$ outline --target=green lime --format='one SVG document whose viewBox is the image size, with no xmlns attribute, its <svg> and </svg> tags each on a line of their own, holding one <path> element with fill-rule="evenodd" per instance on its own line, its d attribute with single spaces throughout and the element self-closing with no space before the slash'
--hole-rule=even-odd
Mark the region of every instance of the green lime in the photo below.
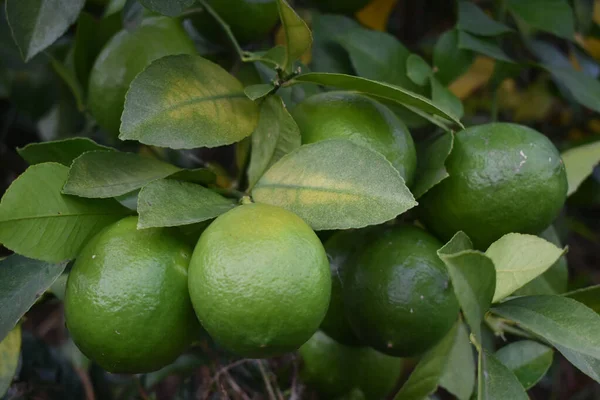
<svg viewBox="0 0 600 400">
<path fill-rule="evenodd" d="M 192 249 L 170 234 L 168 230 L 157 228 L 136 230 L 137 217 L 128 217 L 102 230 L 86 245 L 78 257 L 68 279 L 65 300 L 66 324 L 74 341 L 84 354 L 95 361 L 106 370 L 117 373 L 138 373 L 154 371 L 172 362 L 191 342 L 201 330 L 195 317 L 187 289 L 187 271 Z"/>
<path fill-rule="evenodd" d="M 125 96 L 131 82 L 141 72 L 154 60 L 168 55 L 185 54 L 195 54 L 196 50 L 192 41 L 180 25 L 175 19 L 164 17 L 152 17 L 143 20 L 139 26 L 133 31 L 122 30 L 113 37 L 105 46 L 97 58 L 90 75 L 88 102 L 90 111 L 101 127 L 116 137 L 119 132 L 121 115 L 123 110 Z"/>
<path fill-rule="evenodd" d="M 567 190 L 566 172 L 558 151 L 548 138 L 533 129 L 520 125 L 505 123 L 495 123 L 468 128 L 456 134 L 453 151 L 445 163 L 449 176 L 420 199 L 420 217 L 427 227 L 442 240 L 447 241 L 459 230 L 464 231 L 471 239 L 476 247 L 483 250 L 503 235 L 512 232 L 537 234 L 551 224 L 565 202 Z"/>
<path fill-rule="evenodd" d="M 380 353 L 369 347 L 358 347 L 346 346 L 337 342 L 319 330 L 298 350 L 303 362 L 300 372 L 301 379 L 308 385 L 330 398 L 347 395 L 355 389 L 359 389 L 366 399 L 381 400 L 393 389 L 401 374 L 402 370 L 403 360 Z"/>
<path fill-rule="evenodd" d="M 273 356 L 297 349 L 317 330 L 326 312 L 330 297 L 331 283 L 328 261 L 324 248 L 316 235 L 304 221 L 294 214 L 281 208 L 263 204 L 249 204 L 240 206 L 218 217 L 202 234 L 195 248 L 190 265 L 189 289 L 193 305 L 200 322 L 213 339 L 227 349 L 240 355 L 253 358 Z"/>
<path fill-rule="evenodd" d="M 301 131 L 303 144 L 313 143 L 332 138 L 346 138 L 380 153 L 384 155 L 400 173 L 409 187 L 412 183 L 416 167 L 416 152 L 413 140 L 406 126 L 390 109 L 378 102 L 364 95 L 351 92 L 327 92 L 309 97 L 293 109 L 292 114 Z"/>
<path fill-rule="evenodd" d="M 363 342 L 384 353 L 397 356 L 413 356 L 424 352 L 441 340 L 454 324 L 458 316 L 459 308 L 445 265 L 437 255 L 437 250 L 443 246 L 438 240 L 423 230 L 413 226 L 395 226 L 384 230 L 364 248 L 359 256 L 344 275 L 343 285 L 346 314 L 354 331 Z"/>
<path fill-rule="evenodd" d="M 361 9 L 366 6 L 369 2 L 369 0 L 312 0 L 316 7 L 325 12 L 336 13 L 351 14 Z"/>
<path fill-rule="evenodd" d="M 231 29 L 237 41 L 244 43 L 252 42 L 260 39 L 264 37 L 272 30 L 279 20 L 279 16 L 277 0 L 208 0 L 209 4 Z M 197 30 L 207 39 L 213 42 L 228 43 L 226 35 L 221 26 L 217 24 L 213 17 L 207 11 L 202 11 L 192 16 L 192 21 Z"/>
</svg>

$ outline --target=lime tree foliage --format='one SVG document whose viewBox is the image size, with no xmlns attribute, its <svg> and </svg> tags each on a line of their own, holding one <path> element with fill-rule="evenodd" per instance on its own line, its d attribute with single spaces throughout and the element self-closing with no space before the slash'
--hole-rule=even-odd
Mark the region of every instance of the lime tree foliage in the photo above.
<svg viewBox="0 0 600 400">
<path fill-rule="evenodd" d="M 415 5 L 397 1 L 175 0 L 3 0 L 0 25 L 0 189 L 0 398 L 141 398 L 396 399 L 454 398 L 459 399 L 596 398 L 600 381 L 600 290 L 597 271 L 598 213 L 600 202 L 600 1 L 587 0 L 422 1 Z"/>
</svg>

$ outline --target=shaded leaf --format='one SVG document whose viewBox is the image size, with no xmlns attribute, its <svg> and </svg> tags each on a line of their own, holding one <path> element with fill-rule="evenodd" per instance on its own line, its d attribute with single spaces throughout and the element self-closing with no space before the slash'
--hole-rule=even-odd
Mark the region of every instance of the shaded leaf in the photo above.
<svg viewBox="0 0 600 400">
<path fill-rule="evenodd" d="M 28 61 L 34 56 L 52 44 L 67 31 L 70 25 L 76 21 L 80 12 L 84 6 L 85 0 L 6 0 L 6 16 L 14 39 L 18 46 L 24 60 Z"/>
<path fill-rule="evenodd" d="M 496 290 L 492 301 L 496 302 L 503 299 L 549 269 L 566 251 L 543 239 L 533 235 L 510 233 L 502 237 L 491 245 L 485 253 L 488 257 L 492 259 L 496 268 Z"/>
<path fill-rule="evenodd" d="M 304 53 L 310 49 L 312 42 L 312 35 L 307 25 L 296 13 L 286 0 L 277 0 L 280 17 L 285 35 L 286 43 L 286 58 L 283 66 L 283 70 L 290 71 L 295 61 L 299 59 Z"/>
<path fill-rule="evenodd" d="M 505 52 L 495 43 L 489 39 L 480 38 L 463 31 L 459 31 L 458 34 L 459 48 L 465 50 L 469 50 L 486 55 L 497 60 L 508 62 L 514 62 L 511 58 L 507 56 Z"/>
<path fill-rule="evenodd" d="M 433 72 L 431 68 L 423 58 L 416 54 L 412 54 L 407 57 L 406 64 L 407 75 L 412 81 L 412 82 L 420 86 L 426 85 Z"/>
<path fill-rule="evenodd" d="M 588 108 L 597 112 L 600 112 L 600 82 L 580 71 L 578 71 L 570 66 L 565 68 L 543 66 L 553 77 L 555 81 L 564 86 L 572 97 L 579 103 Z"/>
<path fill-rule="evenodd" d="M 529 399 L 523 387 L 513 372 L 500 362 L 490 353 L 484 349 L 479 352 L 478 392 L 477 400 L 504 400 L 508 399 L 515 400 L 527 400 Z"/>
<path fill-rule="evenodd" d="M 585 305 L 596 312 L 600 314 L 600 285 L 596 285 L 590 287 L 584 288 L 566 293 L 564 296 L 575 300 Z"/>
<path fill-rule="evenodd" d="M 169 180 L 170 179 L 194 183 L 205 185 L 212 184 L 216 182 L 217 176 L 211 169 L 207 168 L 198 168 L 196 169 L 187 169 L 181 170 L 169 176 Z"/>
<path fill-rule="evenodd" d="M 9 332 L 7 336 L 0 340 L 0 397 L 4 396 L 8 390 L 18 367 L 19 357 L 21 349 L 21 326 L 17 326 Z"/>
<path fill-rule="evenodd" d="M 431 95 L 432 101 L 441 108 L 448 111 L 453 115 L 459 118 L 462 118 L 464 113 L 464 108 L 462 103 L 460 99 L 453 94 L 450 90 L 439 82 L 433 75 L 430 79 L 432 92 Z"/>
<path fill-rule="evenodd" d="M 248 169 L 248 175 L 249 187 L 252 188 L 268 168 L 286 154 L 301 146 L 301 138 L 300 131 L 296 123 L 285 107 L 281 98 L 273 96 L 265 100 L 261 107 L 261 111 L 257 128 L 252 136 L 252 149 L 250 163 Z"/>
<path fill-rule="evenodd" d="M 175 17 L 183 13 L 186 9 L 194 4 L 195 0 L 139 0 L 142 5 L 152 11 L 171 17 Z"/>
<path fill-rule="evenodd" d="M 573 12 L 567 0 L 507 0 L 506 5 L 513 15 L 522 20 L 529 25 L 537 29 L 555 34 L 564 38 L 574 40 L 575 28 Z"/>
<path fill-rule="evenodd" d="M 528 390 L 541 380 L 551 366 L 553 359 L 553 352 L 552 348 L 537 342 L 529 340 L 523 340 L 508 344 L 496 352 L 496 358 L 513 372 L 524 388 Z"/>
<path fill-rule="evenodd" d="M 459 48 L 458 31 L 454 29 L 445 32 L 439 37 L 434 47 L 433 54 L 433 64 L 435 72 L 435 77 L 443 84 L 447 85 L 466 72 L 474 60 L 474 53 L 470 51 Z"/>
<path fill-rule="evenodd" d="M 491 18 L 475 4 L 468 1 L 458 1 L 458 19 L 457 28 L 477 35 L 486 36 L 495 36 L 512 31 L 512 29 L 505 25 Z"/>
<path fill-rule="evenodd" d="M 433 187 L 449 176 L 445 166 L 445 161 L 452 151 L 454 138 L 452 132 L 446 132 L 442 135 L 418 144 L 418 155 L 417 160 L 418 164 L 415 181 L 413 188 L 414 196 L 418 199 Z"/>
<path fill-rule="evenodd" d="M 70 166 L 74 159 L 86 152 L 93 151 L 114 151 L 113 148 L 100 145 L 90 139 L 81 137 L 75 137 L 66 139 L 54 141 L 37 143 L 31 143 L 17 150 L 20 156 L 31 165 L 49 162 L 56 162 L 66 166 Z"/>
<path fill-rule="evenodd" d="M 557 343 L 553 343 L 553 345 L 567 360 L 581 371 L 593 379 L 600 384 L 600 359 L 592 357 L 586 354 L 578 352 L 556 344 Z"/>
<path fill-rule="evenodd" d="M 2 284 L 0 291 L 0 340 L 4 339 L 15 326 L 19 320 L 31 307 L 35 302 L 61 274 L 66 266 L 66 262 L 58 264 L 51 264 L 41 261 L 34 260 L 15 254 L 0 261 L 0 276 Z"/>
<path fill-rule="evenodd" d="M 297 214 L 316 230 L 357 228 L 381 223 L 389 220 L 415 206 L 416 202 L 397 171 L 382 155 L 345 139 L 332 139 L 303 146 L 284 156 L 265 173 L 253 188 L 252 195 L 255 201 L 279 206 Z"/>
<path fill-rule="evenodd" d="M 245 88 L 244 92 L 250 100 L 255 101 L 260 99 L 266 96 L 275 90 L 275 87 L 271 84 L 255 84 L 257 85 L 252 85 Z"/>
<path fill-rule="evenodd" d="M 195 184 L 168 179 L 162 179 L 148 184 L 141 189 L 138 198 L 138 205 L 137 209 L 139 214 L 138 229 L 142 229 L 154 227 L 167 227 L 193 224 L 217 217 L 235 207 L 235 203 L 231 200 L 223 197 L 211 190 Z"/>
<path fill-rule="evenodd" d="M 120 140 L 137 140 L 143 143 L 177 149 L 201 147 L 214 147 L 234 143 L 250 135 L 256 126 L 258 118 L 258 107 L 244 93 L 241 83 L 219 66 L 199 56 L 183 55 L 172 55 L 156 60 L 134 79 L 127 93 L 122 119 Z"/>
<path fill-rule="evenodd" d="M 75 71 L 69 69 L 61 62 L 55 58 L 51 56 L 49 56 L 52 67 L 56 73 L 63 81 L 66 84 L 74 98 L 78 111 L 82 111 L 85 109 L 83 97 L 83 90 L 80 84 L 75 75 Z"/>
<path fill-rule="evenodd" d="M 579 187 L 587 177 L 591 175 L 595 166 L 600 162 L 600 141 L 572 148 L 562 153 L 561 156 L 565 165 L 568 183 L 568 195 L 574 194 Z"/>
<path fill-rule="evenodd" d="M 468 330 L 464 324 L 460 323 L 458 326 L 456 336 L 441 378 L 439 384 L 460 400 L 469 400 L 475 386 L 476 372 L 475 360 L 473 352 L 473 348 L 470 342 Z"/>
<path fill-rule="evenodd" d="M 69 168 L 56 163 L 45 163 L 31 166 L 13 182 L 4 195 L 0 204 L 0 243 L 19 254 L 29 257 L 51 262 L 64 261 L 75 257 L 85 242 L 105 226 L 131 213 L 112 199 L 83 199 L 61 194 L 61 190 L 67 178 Z"/>
</svg>

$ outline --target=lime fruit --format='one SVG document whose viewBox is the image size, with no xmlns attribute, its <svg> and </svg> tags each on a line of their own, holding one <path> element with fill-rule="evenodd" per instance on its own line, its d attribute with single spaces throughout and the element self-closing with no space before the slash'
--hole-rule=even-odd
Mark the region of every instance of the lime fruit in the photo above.
<svg viewBox="0 0 600 400">
<path fill-rule="evenodd" d="M 388 108 L 382 104 L 364 95 L 350 92 L 334 92 L 323 93 L 309 97 L 294 108 L 292 114 L 300 129 L 303 144 L 313 143 L 332 138 L 346 138 L 360 145 L 367 147 L 384 155 L 401 174 L 409 187 L 412 183 L 416 167 L 416 152 L 413 140 L 406 125 Z"/>
<path fill-rule="evenodd" d="M 380 400 L 386 396 L 394 387 L 402 372 L 403 360 L 380 353 L 369 347 L 356 347 L 346 346 L 337 342 L 319 330 L 298 350 L 303 362 L 300 372 L 301 379 L 307 384 L 329 398 L 346 395 L 354 389 L 359 389 L 366 399 Z"/>
<path fill-rule="evenodd" d="M 263 204 L 250 204 L 240 206 L 218 217 L 202 234 L 195 248 L 190 265 L 189 288 L 192 302 L 198 318 L 203 326 L 213 339 L 225 348 L 242 356 L 253 358 L 273 356 L 297 349 L 317 330 L 327 310 L 331 289 L 331 280 L 328 262 L 324 248 L 316 235 L 304 221 L 294 214 L 281 208 Z"/>
<path fill-rule="evenodd" d="M 208 3 L 213 9 L 230 27 L 237 41 L 243 43 L 247 43 L 258 40 L 264 37 L 272 30 L 279 20 L 279 14 L 276 0 L 207 0 Z M 205 11 L 192 15 L 192 21 L 197 30 L 207 39 L 213 42 L 227 43 L 226 35 L 222 28 L 206 10 Z"/>
<path fill-rule="evenodd" d="M 201 331 L 194 314 L 187 289 L 187 270 L 191 255 L 191 248 L 170 234 L 169 230 L 157 228 L 136 230 L 137 217 L 128 217 L 102 230 L 86 245 L 78 257 L 68 279 L 65 297 L 66 324 L 74 341 L 84 354 L 108 371 L 116 373 L 138 373 L 154 371 L 172 362 L 191 342 Z"/>
<path fill-rule="evenodd" d="M 116 138 L 119 132 L 121 115 L 123 110 L 126 93 L 132 80 L 154 60 L 168 55 L 185 54 L 195 54 L 196 50 L 192 41 L 180 25 L 175 19 L 164 17 L 152 17 L 143 20 L 139 26 L 133 31 L 122 30 L 109 40 L 97 58 L 90 75 L 88 102 L 90 111 L 100 126 Z"/>
<path fill-rule="evenodd" d="M 336 13 L 351 14 L 361 9 L 366 6 L 369 2 L 369 0 L 316 0 L 312 2 L 321 10 L 325 12 Z"/>
<path fill-rule="evenodd" d="M 438 240 L 423 230 L 413 226 L 395 226 L 384 230 L 363 249 L 356 260 L 345 274 L 343 284 L 346 313 L 353 330 L 363 342 L 386 354 L 397 356 L 414 356 L 427 350 L 441 340 L 454 324 L 458 316 L 459 307 L 445 266 L 437 255 L 437 250 L 443 246 Z"/>
<path fill-rule="evenodd" d="M 558 214 L 566 199 L 567 183 L 565 168 L 557 150 L 548 138 L 533 129 L 520 125 L 505 123 L 496 123 L 472 127 L 457 133 L 455 137 L 454 147 L 446 162 L 449 177 L 433 188 L 420 199 L 420 218 L 427 228 L 444 241 L 449 240 L 457 231 L 462 230 L 470 237 L 476 247 L 483 250 L 503 235 L 512 232 L 536 234 L 546 229 Z"/>
</svg>

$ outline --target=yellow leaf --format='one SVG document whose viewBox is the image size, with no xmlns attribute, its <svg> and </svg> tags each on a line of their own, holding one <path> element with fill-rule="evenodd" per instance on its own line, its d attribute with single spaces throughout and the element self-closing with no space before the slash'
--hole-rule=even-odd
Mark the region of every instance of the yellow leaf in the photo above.
<svg viewBox="0 0 600 400">
<path fill-rule="evenodd" d="M 594 7 L 593 20 L 596 24 L 600 24 L 600 0 L 595 0 Z"/>
<path fill-rule="evenodd" d="M 17 368 L 21 346 L 21 329 L 19 324 L 0 342 L 0 397 L 4 396 L 10 386 Z"/>
<path fill-rule="evenodd" d="M 373 0 L 361 10 L 356 13 L 356 17 L 360 23 L 369 28 L 379 31 L 386 31 L 388 21 L 391 13 L 398 0 Z"/>
<path fill-rule="evenodd" d="M 591 56 L 597 60 L 600 60 L 600 40 L 595 38 L 589 37 L 584 39 L 583 38 L 582 45 L 585 49 Z"/>
<path fill-rule="evenodd" d="M 464 99 L 479 88 L 483 86 L 488 82 L 492 75 L 494 70 L 495 61 L 490 58 L 482 56 L 478 56 L 475 61 L 467 71 L 450 84 L 449 88 L 451 92 L 461 99 Z"/>
</svg>

